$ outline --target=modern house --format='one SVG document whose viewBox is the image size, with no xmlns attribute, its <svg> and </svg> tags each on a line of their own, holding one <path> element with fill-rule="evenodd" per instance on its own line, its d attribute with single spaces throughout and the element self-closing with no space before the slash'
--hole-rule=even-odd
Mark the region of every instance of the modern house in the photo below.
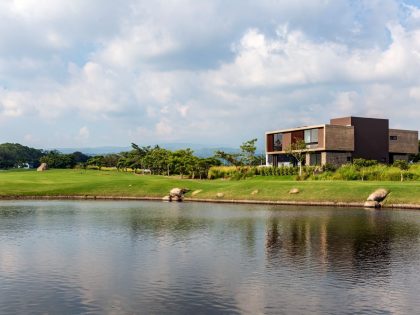
<svg viewBox="0 0 420 315">
<path fill-rule="evenodd" d="M 396 160 L 408 160 L 410 154 L 418 154 L 418 131 L 395 129 L 389 129 L 389 119 L 354 117 L 332 118 L 328 124 L 300 127 L 266 132 L 266 164 L 273 166 L 289 163 L 293 161 L 287 153 L 292 143 L 303 140 L 306 145 L 305 153 L 306 153 L 305 165 L 323 165 L 327 164 L 340 165 L 351 162 L 354 158 L 361 158 L 375 160 L 384 163 L 392 163 Z"/>
</svg>

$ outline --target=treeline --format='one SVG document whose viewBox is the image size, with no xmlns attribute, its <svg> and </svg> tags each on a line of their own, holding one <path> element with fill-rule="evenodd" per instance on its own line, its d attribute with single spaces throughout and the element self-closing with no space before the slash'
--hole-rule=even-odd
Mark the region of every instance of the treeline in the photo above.
<svg viewBox="0 0 420 315">
<path fill-rule="evenodd" d="M 194 155 L 192 149 L 185 149 L 173 151 L 156 146 L 155 147 L 147 146 L 141 147 L 133 143 L 131 152 L 122 152 L 118 154 L 112 154 L 101 156 L 96 156 L 92 157 L 87 161 L 86 166 L 101 169 L 104 167 L 114 167 L 121 171 L 131 170 L 137 173 L 148 173 L 156 175 L 176 175 L 187 176 L 191 178 L 206 178 L 209 169 L 213 166 L 221 165 L 221 161 L 215 157 L 201 158 Z"/>
<path fill-rule="evenodd" d="M 24 146 L 20 144 L 9 143 L 0 144 L 0 169 L 18 168 L 29 167 L 37 167 L 40 163 L 40 158 L 45 155 L 45 151 Z"/>
</svg>

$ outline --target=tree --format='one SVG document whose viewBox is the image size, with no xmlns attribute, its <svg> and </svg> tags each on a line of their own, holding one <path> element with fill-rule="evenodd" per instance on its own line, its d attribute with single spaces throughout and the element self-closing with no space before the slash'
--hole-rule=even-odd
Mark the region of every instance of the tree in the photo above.
<svg viewBox="0 0 420 315">
<path fill-rule="evenodd" d="M 220 166 L 221 164 L 220 160 L 214 157 L 211 157 L 207 158 L 199 158 L 197 164 L 199 177 L 200 179 L 205 178 L 209 177 L 208 176 L 209 169 L 213 166 Z"/>
<path fill-rule="evenodd" d="M 298 162 L 299 166 L 299 175 L 301 178 L 302 174 L 302 164 L 305 158 L 306 154 L 306 144 L 304 140 L 302 139 L 293 139 L 296 141 L 292 141 L 291 145 L 285 148 L 286 153 L 291 156 Z"/>
<path fill-rule="evenodd" d="M 420 141 L 419 139 L 418 146 L 418 153 L 415 155 L 410 155 L 409 160 L 413 162 L 420 162 Z"/>
<path fill-rule="evenodd" d="M 398 168 L 400 169 L 401 183 L 404 180 L 403 173 L 404 170 L 408 170 L 409 169 L 409 165 L 407 161 L 403 160 L 396 160 L 395 162 L 394 160 L 393 166 Z"/>
<path fill-rule="evenodd" d="M 83 164 L 87 162 L 90 157 L 89 156 L 82 153 L 82 152 L 77 151 L 72 153 L 74 161 L 77 164 Z"/>
<path fill-rule="evenodd" d="M 31 167 L 37 167 L 39 164 L 39 160 L 45 153 L 44 151 L 32 148 L 16 143 L 5 143 L 0 145 L 0 168 L 3 169 L 18 167 L 22 167 L 28 165 Z"/>
<path fill-rule="evenodd" d="M 93 156 L 95 157 L 91 157 L 87 162 L 88 165 L 90 165 L 98 167 L 99 171 L 104 165 L 104 157 L 102 156 Z"/>
<path fill-rule="evenodd" d="M 237 167 L 245 165 L 248 166 L 257 165 L 259 161 L 255 156 L 257 139 L 254 139 L 243 142 L 240 147 L 241 153 L 228 153 L 220 150 L 215 152 L 215 157 L 224 160 L 233 165 Z"/>
<path fill-rule="evenodd" d="M 242 165 L 242 161 L 240 158 L 241 155 L 239 154 L 231 153 L 227 153 L 223 151 L 217 150 L 219 151 L 216 151 L 214 156 L 217 158 L 219 158 L 228 162 L 228 163 L 233 165 L 237 167 Z"/>
<path fill-rule="evenodd" d="M 240 147 L 242 155 L 242 163 L 245 165 L 255 165 L 256 159 L 255 154 L 256 150 L 256 146 L 257 138 L 250 140 L 244 142 Z"/>
<path fill-rule="evenodd" d="M 56 150 L 51 150 L 53 151 L 50 151 L 44 156 L 40 158 L 40 162 L 42 163 L 46 163 L 47 164 L 49 168 L 57 168 L 61 169 L 66 168 L 72 168 L 76 165 L 75 158 L 73 154 L 63 154 Z"/>
<path fill-rule="evenodd" d="M 173 167 L 175 172 L 181 175 L 181 179 L 186 174 L 191 174 L 193 178 L 195 175 L 195 169 L 196 157 L 192 155 L 194 154 L 192 150 L 188 148 L 189 149 L 178 150 L 172 153 L 171 163 Z"/>
</svg>

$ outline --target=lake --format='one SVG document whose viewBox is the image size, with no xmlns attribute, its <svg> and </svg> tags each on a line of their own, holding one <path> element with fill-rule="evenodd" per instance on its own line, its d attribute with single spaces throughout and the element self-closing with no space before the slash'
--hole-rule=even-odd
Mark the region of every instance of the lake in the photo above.
<svg viewBox="0 0 420 315">
<path fill-rule="evenodd" d="M 347 208 L 298 207 L 188 203 L 85 201 L 2 201 L 0 205 L 0 314 L 7 314 L 205 314 L 397 314 L 420 314 L 420 211 L 398 210 L 370 210 Z"/>
</svg>

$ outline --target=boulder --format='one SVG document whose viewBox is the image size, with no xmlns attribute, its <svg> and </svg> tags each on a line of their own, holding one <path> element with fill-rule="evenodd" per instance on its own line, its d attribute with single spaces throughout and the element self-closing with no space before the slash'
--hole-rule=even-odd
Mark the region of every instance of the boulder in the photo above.
<svg viewBox="0 0 420 315">
<path fill-rule="evenodd" d="M 292 188 L 289 192 L 289 194 L 297 194 L 301 191 L 297 188 Z"/>
<path fill-rule="evenodd" d="M 364 203 L 364 207 L 367 208 L 380 208 L 381 206 L 379 202 L 375 201 L 367 201 Z"/>
<path fill-rule="evenodd" d="M 187 188 L 173 188 L 174 189 L 171 189 L 169 194 L 171 195 L 169 196 L 175 197 L 173 196 L 183 197 L 184 194 L 189 191 Z"/>
<path fill-rule="evenodd" d="M 183 201 L 183 197 L 179 196 L 178 196 L 169 197 L 172 199 L 170 201 L 182 202 Z"/>
<path fill-rule="evenodd" d="M 381 202 L 386 198 L 389 193 L 389 191 L 385 189 L 381 188 L 376 190 L 371 194 L 368 196 L 367 201 L 372 201 Z"/>
<path fill-rule="evenodd" d="M 219 193 L 216 194 L 216 197 L 219 198 L 223 198 L 224 197 L 224 193 L 219 192 Z"/>
<path fill-rule="evenodd" d="M 48 167 L 46 163 L 42 163 L 37 169 L 37 171 L 42 172 L 40 171 L 44 171 L 48 169 Z"/>
<path fill-rule="evenodd" d="M 169 195 L 169 201 L 183 201 L 184 195 L 185 193 L 189 191 L 187 188 L 174 188 L 170 190 Z"/>
</svg>

